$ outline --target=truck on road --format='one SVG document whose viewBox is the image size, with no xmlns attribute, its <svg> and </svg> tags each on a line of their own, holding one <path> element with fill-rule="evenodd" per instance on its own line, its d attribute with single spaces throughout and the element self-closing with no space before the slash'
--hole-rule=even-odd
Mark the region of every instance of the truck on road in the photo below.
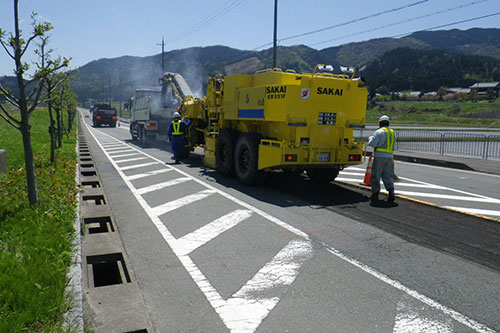
<svg viewBox="0 0 500 333">
<path fill-rule="evenodd" d="M 134 95 L 125 105 L 125 110 L 130 112 L 131 116 L 130 123 L 130 133 L 133 141 L 138 141 L 145 146 L 155 140 L 166 141 L 168 128 L 170 123 L 173 118 L 173 114 L 180 106 L 184 98 L 193 94 L 184 79 L 180 74 L 172 73 L 165 73 L 163 77 L 173 77 L 175 84 L 167 85 L 162 85 L 161 87 L 145 88 L 136 89 Z"/>
<path fill-rule="evenodd" d="M 94 104 L 90 109 L 92 120 L 92 127 L 99 127 L 104 124 L 110 125 L 108 126 L 112 127 L 116 127 L 117 119 L 117 113 L 116 108 L 112 107 L 108 104 Z"/>
<path fill-rule="evenodd" d="M 208 79 L 207 94 L 202 98 L 193 97 L 186 88 L 184 79 L 178 74 L 166 73 L 160 80 L 164 93 L 169 86 L 172 93 L 169 98 L 182 101 L 177 105 L 182 117 L 189 118 L 191 123 L 187 136 L 187 148 L 200 147 L 204 150 L 203 164 L 216 169 L 222 175 L 237 177 L 240 182 L 247 184 L 256 184 L 262 182 L 267 172 L 277 169 L 300 173 L 306 172 L 311 180 L 325 182 L 333 180 L 344 167 L 364 163 L 365 143 L 354 138 L 353 129 L 365 127 L 367 94 L 363 78 L 355 77 L 355 71 L 350 68 L 348 74 L 331 74 L 332 66 L 317 65 L 312 73 L 297 73 L 292 70 L 269 69 L 250 74 L 219 75 Z"/>
</svg>

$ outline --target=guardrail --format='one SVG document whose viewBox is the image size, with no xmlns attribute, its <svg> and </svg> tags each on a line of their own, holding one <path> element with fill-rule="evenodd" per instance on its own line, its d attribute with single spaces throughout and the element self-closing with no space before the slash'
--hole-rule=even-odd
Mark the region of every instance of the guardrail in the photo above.
<svg viewBox="0 0 500 333">
<path fill-rule="evenodd" d="M 406 150 L 433 153 L 441 155 L 455 155 L 475 157 L 479 157 L 483 159 L 494 158 L 500 158 L 500 136 L 496 135 L 471 134 L 465 133 L 448 133 L 429 131 L 396 131 L 396 141 L 395 150 Z"/>
</svg>

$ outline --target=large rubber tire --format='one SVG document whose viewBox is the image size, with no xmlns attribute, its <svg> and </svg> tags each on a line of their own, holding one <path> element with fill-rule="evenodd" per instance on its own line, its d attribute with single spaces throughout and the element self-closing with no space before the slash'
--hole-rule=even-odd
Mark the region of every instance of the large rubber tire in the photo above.
<svg viewBox="0 0 500 333">
<path fill-rule="evenodd" d="M 339 173 L 339 169 L 337 168 L 312 168 L 307 170 L 308 177 L 314 182 L 317 183 L 327 183 L 334 180 L 337 176 Z"/>
<path fill-rule="evenodd" d="M 265 172 L 258 170 L 258 153 L 260 141 L 262 136 L 256 133 L 242 133 L 238 138 L 235 149 L 235 157 L 234 162 L 235 172 L 238 179 L 241 182 L 248 185 L 256 185 L 262 182 L 265 178 Z"/>
<path fill-rule="evenodd" d="M 216 142 L 215 156 L 216 160 L 216 168 L 218 172 L 222 175 L 227 176 L 234 176 L 235 171 L 234 168 L 234 162 L 235 150 L 236 142 L 238 138 L 238 132 L 230 128 L 226 128 L 221 130 Z"/>
<path fill-rule="evenodd" d="M 139 143 L 143 146 L 147 146 L 149 144 L 149 140 L 148 139 L 145 131 L 144 128 L 140 127 L 139 128 Z"/>
<path fill-rule="evenodd" d="M 129 130 L 132 140 L 132 141 L 137 142 L 138 140 L 138 138 L 135 134 L 134 136 L 134 132 L 135 126 L 132 124 L 130 124 L 130 126 Z"/>
</svg>

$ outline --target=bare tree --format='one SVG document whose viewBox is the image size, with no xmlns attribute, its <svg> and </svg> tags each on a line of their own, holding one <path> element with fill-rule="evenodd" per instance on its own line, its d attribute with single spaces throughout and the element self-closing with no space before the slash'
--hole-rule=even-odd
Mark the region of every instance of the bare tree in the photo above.
<svg viewBox="0 0 500 333">
<path fill-rule="evenodd" d="M 12 105 L 20 111 L 20 120 L 9 112 L 0 103 L 0 116 L 8 123 L 20 131 L 22 137 L 24 152 L 29 204 L 34 205 L 38 202 L 38 198 L 36 178 L 31 137 L 31 133 L 30 116 L 35 109 L 39 102 L 43 87 L 43 80 L 37 75 L 32 75 L 31 80 L 25 81 L 26 72 L 29 70 L 29 64 L 23 61 L 23 57 L 28 49 L 31 43 L 37 39 L 46 35 L 46 33 L 52 29 L 52 25 L 46 22 L 40 23 L 36 21 L 36 13 L 31 14 L 33 30 L 28 38 L 24 40 L 19 25 L 18 0 L 14 0 L 14 33 L 8 33 L 0 28 L 0 43 L 6 52 L 15 61 L 15 73 L 19 90 L 19 97 L 15 96 L 10 89 L 5 88 L 0 85 L 0 94 Z"/>
<path fill-rule="evenodd" d="M 49 37 L 47 34 L 41 38 L 41 42 L 39 45 L 39 49 L 35 51 L 38 55 L 40 59 L 40 63 L 37 63 L 37 76 L 44 82 L 44 86 L 46 91 L 46 95 L 42 102 L 47 103 L 50 121 L 49 128 L 51 146 L 50 153 L 50 159 L 51 163 L 55 163 L 55 151 L 62 146 L 62 117 L 59 109 L 53 107 L 56 96 L 56 90 L 67 78 L 64 74 L 57 72 L 62 68 L 67 67 L 69 63 L 69 59 L 59 57 L 54 60 L 51 56 L 52 50 L 47 48 Z"/>
</svg>

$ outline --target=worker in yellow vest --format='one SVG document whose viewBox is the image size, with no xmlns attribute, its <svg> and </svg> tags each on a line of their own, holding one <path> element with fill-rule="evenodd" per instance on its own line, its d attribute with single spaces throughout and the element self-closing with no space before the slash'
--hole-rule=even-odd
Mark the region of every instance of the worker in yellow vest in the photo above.
<svg viewBox="0 0 500 333">
<path fill-rule="evenodd" d="M 369 137 L 368 145 L 374 147 L 374 156 L 371 177 L 370 179 L 372 192 L 371 201 L 373 203 L 378 201 L 380 189 L 380 179 L 381 177 L 385 187 L 389 194 L 387 201 L 390 202 L 395 202 L 394 185 L 394 163 L 393 156 L 395 137 L 394 129 L 389 129 L 390 119 L 387 115 L 382 115 L 379 120 L 379 129 L 372 134 L 374 135 Z"/>
<path fill-rule="evenodd" d="M 169 126 L 168 133 L 169 141 L 170 139 L 173 154 L 173 158 L 175 161 L 175 163 L 179 163 L 179 161 L 185 154 L 185 137 L 189 124 L 181 120 L 181 117 L 178 111 L 173 114 L 174 119 L 172 121 Z"/>
</svg>

